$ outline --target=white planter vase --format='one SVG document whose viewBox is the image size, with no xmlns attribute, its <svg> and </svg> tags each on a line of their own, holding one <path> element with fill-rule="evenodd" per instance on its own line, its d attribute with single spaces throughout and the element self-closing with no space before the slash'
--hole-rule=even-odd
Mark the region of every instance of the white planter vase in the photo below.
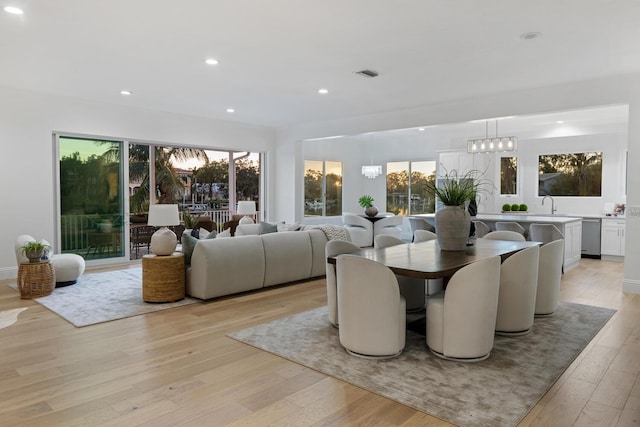
<svg viewBox="0 0 640 427">
<path fill-rule="evenodd" d="M 445 206 L 436 212 L 435 219 L 435 225 L 437 240 L 441 250 L 454 251 L 460 251 L 465 250 L 469 236 L 471 220 L 468 211 L 461 206 Z"/>
</svg>

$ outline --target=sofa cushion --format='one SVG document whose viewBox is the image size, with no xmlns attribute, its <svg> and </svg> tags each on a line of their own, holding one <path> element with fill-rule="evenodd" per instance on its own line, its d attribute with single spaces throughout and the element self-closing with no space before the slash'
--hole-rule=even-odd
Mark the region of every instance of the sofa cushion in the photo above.
<svg viewBox="0 0 640 427">
<path fill-rule="evenodd" d="M 265 259 L 261 236 L 240 236 L 226 239 L 214 239 L 200 240 L 194 248 L 191 260 L 191 265 L 187 272 L 187 294 L 202 299 L 207 299 L 262 288 L 265 272 Z"/>
<path fill-rule="evenodd" d="M 269 286 L 304 279 L 311 277 L 312 256 L 311 241 L 308 233 L 292 232 L 282 232 L 280 233 L 272 233 L 260 236 L 264 247 L 265 269 L 264 286 Z"/>
</svg>

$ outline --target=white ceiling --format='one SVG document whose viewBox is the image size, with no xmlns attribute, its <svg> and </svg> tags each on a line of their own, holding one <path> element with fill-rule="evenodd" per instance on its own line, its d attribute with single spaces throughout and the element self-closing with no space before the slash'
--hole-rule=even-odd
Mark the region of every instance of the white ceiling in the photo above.
<svg viewBox="0 0 640 427">
<path fill-rule="evenodd" d="M 21 7 L 25 15 L 17 16 L 0 11 L 0 85 L 21 88 L 122 105 L 271 126 L 285 126 L 397 110 L 487 94 L 640 71 L 640 0 L 399 0 L 184 0 L 178 1 L 156 0 L 0 0 L 0 5 Z M 354 72 L 369 68 L 381 74 L 373 79 L 357 76 Z M 525 42 L 519 35 L 534 31 L 542 36 Z M 214 67 L 203 64 L 206 57 L 216 57 L 221 63 Z M 125 98 L 118 93 L 123 89 L 133 90 L 133 95 Z M 316 93 L 321 86 L 330 90 L 326 96 Z M 233 115 L 224 112 L 229 106 L 237 109 Z"/>
</svg>

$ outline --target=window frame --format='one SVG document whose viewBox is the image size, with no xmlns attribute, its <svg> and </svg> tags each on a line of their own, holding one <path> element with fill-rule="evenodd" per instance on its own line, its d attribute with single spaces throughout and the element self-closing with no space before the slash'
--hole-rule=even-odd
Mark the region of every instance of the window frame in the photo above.
<svg viewBox="0 0 640 427">
<path fill-rule="evenodd" d="M 499 197 L 511 198 L 511 197 L 515 198 L 519 197 L 520 193 L 521 181 L 520 160 L 519 156 L 514 154 L 504 154 L 499 156 L 498 168 L 497 169 L 498 177 L 497 181 L 499 184 Z M 516 158 L 516 171 L 515 175 L 516 179 L 516 184 L 515 193 L 511 194 L 507 193 L 502 193 L 502 158 Z"/>
<path fill-rule="evenodd" d="M 433 174 L 434 178 L 437 177 L 437 168 L 438 162 L 434 159 L 427 159 L 423 160 L 408 160 L 388 161 L 385 165 L 385 193 L 387 190 L 387 178 L 389 174 L 389 164 L 408 163 L 408 177 L 406 199 L 407 212 L 406 216 L 417 215 L 417 214 L 412 213 L 412 205 L 411 201 L 413 196 L 412 191 L 413 181 L 412 183 L 413 164 L 431 162 L 434 168 Z M 391 212 L 387 193 L 385 196 L 385 211 Z M 435 199 L 434 201 L 434 213 L 435 211 Z"/>
<path fill-rule="evenodd" d="M 342 182 L 344 174 L 344 164 L 342 161 L 332 160 L 328 160 L 304 159 L 303 188 L 303 196 L 302 200 L 303 218 L 323 217 L 327 217 L 327 163 L 334 163 L 339 164 L 340 172 L 340 187 L 342 187 Z M 321 202 L 321 215 L 308 215 L 306 207 L 306 184 L 307 162 L 319 162 L 322 164 Z M 340 193 L 340 207 L 342 206 L 342 190 Z M 342 215 L 342 209 L 340 208 L 340 215 L 331 215 L 331 217 L 337 217 Z"/>
</svg>

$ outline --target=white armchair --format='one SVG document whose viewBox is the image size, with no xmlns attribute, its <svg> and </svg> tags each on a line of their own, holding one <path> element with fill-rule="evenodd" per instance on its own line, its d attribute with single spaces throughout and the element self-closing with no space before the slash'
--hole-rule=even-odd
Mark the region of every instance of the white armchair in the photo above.
<svg viewBox="0 0 640 427">
<path fill-rule="evenodd" d="M 373 243 L 373 226 L 372 222 L 355 214 L 344 213 L 342 216 L 344 226 L 349 234 L 352 242 L 360 247 L 370 247 Z"/>
<path fill-rule="evenodd" d="M 377 220 L 373 225 L 373 234 L 374 238 L 379 235 L 390 235 L 397 238 L 401 238 L 402 230 L 403 216 L 397 216 L 388 216 L 384 218 Z"/>
<path fill-rule="evenodd" d="M 68 254 L 50 254 L 49 259 L 53 266 L 55 272 L 56 282 L 56 287 L 61 287 L 75 284 L 80 276 L 84 273 L 85 267 L 85 259 L 79 255 L 70 253 Z M 21 248 L 28 242 L 36 242 L 35 238 L 29 235 L 21 235 L 16 238 L 15 247 L 16 262 L 19 263 L 29 261 L 23 253 Z"/>
<path fill-rule="evenodd" d="M 459 270 L 451 277 L 446 290 L 429 298 L 427 304 L 426 342 L 431 352 L 442 358 L 464 362 L 471 362 L 483 360 L 489 356 L 493 346 L 499 293 L 500 273 L 500 257 L 496 256 L 471 263 Z"/>
<path fill-rule="evenodd" d="M 399 355 L 405 347 L 406 327 L 405 300 L 400 294 L 395 275 L 388 267 L 360 256 L 348 255 L 338 255 L 336 269 L 337 273 L 338 315 L 340 320 L 339 335 L 340 342 L 347 352 L 355 356 L 367 358 L 389 358 Z"/>
</svg>

